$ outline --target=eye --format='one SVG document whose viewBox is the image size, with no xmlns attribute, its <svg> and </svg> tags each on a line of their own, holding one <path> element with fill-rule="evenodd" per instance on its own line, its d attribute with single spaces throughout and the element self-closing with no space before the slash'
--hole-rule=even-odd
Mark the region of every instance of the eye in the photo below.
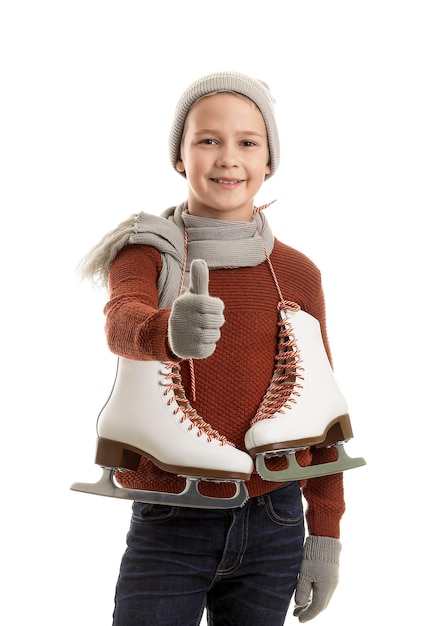
<svg viewBox="0 0 448 626">
<path fill-rule="evenodd" d="M 241 142 L 244 147 L 251 147 L 256 145 L 256 143 L 250 140 L 245 140 Z"/>
<path fill-rule="evenodd" d="M 206 145 L 213 145 L 217 143 L 218 142 L 214 139 L 211 138 L 201 139 L 200 143 Z"/>
</svg>

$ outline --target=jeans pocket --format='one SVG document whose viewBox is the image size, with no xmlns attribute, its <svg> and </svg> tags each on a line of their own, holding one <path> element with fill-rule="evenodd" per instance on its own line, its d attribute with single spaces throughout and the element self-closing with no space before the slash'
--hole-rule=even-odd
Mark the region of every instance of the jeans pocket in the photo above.
<svg viewBox="0 0 448 626">
<path fill-rule="evenodd" d="M 165 522 L 176 517 L 178 513 L 178 507 L 156 504 L 151 504 L 138 502 L 134 502 L 132 508 L 132 522 L 142 524 L 149 524 Z"/>
<path fill-rule="evenodd" d="M 302 496 L 300 487 L 297 482 L 287 484 L 264 495 L 266 512 L 270 519 L 277 524 L 285 526 L 298 526 L 304 523 Z"/>
</svg>

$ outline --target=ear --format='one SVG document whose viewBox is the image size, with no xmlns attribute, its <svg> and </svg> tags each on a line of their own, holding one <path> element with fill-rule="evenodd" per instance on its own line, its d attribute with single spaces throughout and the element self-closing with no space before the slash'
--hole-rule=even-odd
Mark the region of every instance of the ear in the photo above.
<svg viewBox="0 0 448 626">
<path fill-rule="evenodd" d="M 176 170 L 179 172 L 185 172 L 185 167 L 183 163 L 181 158 L 179 158 L 176 163 Z"/>
<path fill-rule="evenodd" d="M 269 162 L 266 166 L 265 173 L 265 175 L 267 175 L 271 173 L 271 166 Z"/>
</svg>

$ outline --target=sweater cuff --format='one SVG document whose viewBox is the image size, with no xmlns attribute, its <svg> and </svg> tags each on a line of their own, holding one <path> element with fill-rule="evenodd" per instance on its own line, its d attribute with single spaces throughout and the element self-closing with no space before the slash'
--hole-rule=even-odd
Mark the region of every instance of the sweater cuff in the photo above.
<svg viewBox="0 0 448 626">
<path fill-rule="evenodd" d="M 149 347 L 150 352 L 158 361 L 179 362 L 181 359 L 171 353 L 167 338 L 168 321 L 170 313 L 170 309 L 161 309 L 151 320 L 150 330 L 145 339 Z"/>
</svg>

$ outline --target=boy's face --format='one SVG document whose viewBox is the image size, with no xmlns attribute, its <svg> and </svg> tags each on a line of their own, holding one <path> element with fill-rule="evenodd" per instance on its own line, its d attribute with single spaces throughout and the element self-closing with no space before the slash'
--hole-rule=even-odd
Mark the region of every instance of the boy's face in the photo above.
<svg viewBox="0 0 448 626">
<path fill-rule="evenodd" d="M 189 186 L 188 199 L 189 214 L 211 218 L 239 221 L 249 221 L 252 215 L 255 196 L 264 181 L 265 175 L 270 173 L 268 141 L 266 129 L 261 112 L 252 101 L 231 93 L 217 93 L 198 100 L 191 108 L 186 119 L 180 157 L 176 166 L 179 171 L 185 172 Z"/>
</svg>

